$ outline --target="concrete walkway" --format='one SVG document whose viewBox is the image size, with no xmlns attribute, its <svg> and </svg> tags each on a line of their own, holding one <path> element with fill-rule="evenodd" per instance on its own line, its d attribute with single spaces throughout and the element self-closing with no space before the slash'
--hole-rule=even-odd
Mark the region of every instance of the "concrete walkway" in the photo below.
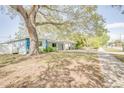
<svg viewBox="0 0 124 93">
<path fill-rule="evenodd" d="M 111 55 L 106 52 L 105 51 L 104 49 L 100 48 L 98 52 L 99 52 L 99 60 L 101 64 L 102 73 L 104 77 L 105 83 L 105 87 L 124 87 L 124 63 L 123 63 Z"/>
</svg>

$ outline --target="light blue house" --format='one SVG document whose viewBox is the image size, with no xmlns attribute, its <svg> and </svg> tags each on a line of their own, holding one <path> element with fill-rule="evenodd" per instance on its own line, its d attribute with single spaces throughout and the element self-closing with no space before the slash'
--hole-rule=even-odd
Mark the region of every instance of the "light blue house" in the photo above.
<svg viewBox="0 0 124 93">
<path fill-rule="evenodd" d="M 29 51 L 30 43 L 29 38 L 24 38 L 26 39 L 14 40 L 13 40 L 6 42 L 0 44 L 1 45 L 0 49 L 1 48 L 0 50 L 1 52 L 0 51 L 1 55 L 3 51 L 3 55 L 4 53 L 9 54 L 13 54 L 17 53 L 22 54 L 27 54 Z"/>
<path fill-rule="evenodd" d="M 11 54 L 14 53 L 12 54 L 16 53 L 21 54 L 25 54 L 29 53 L 30 49 L 30 39 L 28 38 L 24 38 L 26 39 L 14 40 L 8 42 L 2 43 L 1 43 L 4 48 L 5 48 L 6 45 L 6 49 L 3 49 L 1 53 L 0 51 L 1 54 L 3 51 L 7 51 L 2 54 L 7 53 Z M 65 50 L 74 49 L 75 47 L 75 42 L 70 41 L 58 40 L 43 39 L 40 39 L 39 42 L 39 48 L 46 49 L 49 47 L 57 48 L 55 49 L 57 50 Z M 2 47 L 1 48 L 2 50 Z"/>
</svg>

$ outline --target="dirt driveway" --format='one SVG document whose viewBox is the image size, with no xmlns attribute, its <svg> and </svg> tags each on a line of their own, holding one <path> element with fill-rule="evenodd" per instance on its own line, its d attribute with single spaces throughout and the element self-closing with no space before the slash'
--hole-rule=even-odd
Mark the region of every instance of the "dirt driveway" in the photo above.
<svg viewBox="0 0 124 93">
<path fill-rule="evenodd" d="M 105 87 L 122 87 L 120 88 L 124 87 L 124 63 L 117 59 L 113 56 L 111 54 L 107 54 L 110 52 L 106 52 L 104 49 L 100 48 L 102 49 L 99 49 L 99 61 L 101 65 L 102 74 L 104 75 L 105 85 L 104 83 Z"/>
</svg>

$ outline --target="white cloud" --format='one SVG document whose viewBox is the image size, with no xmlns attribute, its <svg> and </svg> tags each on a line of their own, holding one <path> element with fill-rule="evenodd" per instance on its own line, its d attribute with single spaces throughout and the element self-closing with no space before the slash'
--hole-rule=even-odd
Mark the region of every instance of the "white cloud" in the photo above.
<svg viewBox="0 0 124 93">
<path fill-rule="evenodd" d="M 108 24 L 107 23 L 106 28 L 111 29 L 123 28 L 124 30 L 124 22 L 120 23 L 116 23 Z"/>
</svg>

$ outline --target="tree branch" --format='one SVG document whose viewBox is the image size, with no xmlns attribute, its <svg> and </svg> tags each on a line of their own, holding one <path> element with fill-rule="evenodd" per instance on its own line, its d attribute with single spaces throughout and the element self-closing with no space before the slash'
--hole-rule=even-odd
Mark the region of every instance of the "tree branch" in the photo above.
<svg viewBox="0 0 124 93">
<path fill-rule="evenodd" d="M 32 21 L 35 25 L 36 23 L 36 17 L 39 7 L 40 9 L 39 5 L 33 5 L 29 14 L 29 17 L 33 18 L 32 19 Z"/>
<path fill-rule="evenodd" d="M 64 13 L 67 13 L 63 11 L 62 11 L 52 8 L 51 9 L 48 5 L 44 5 L 41 7 L 45 7 L 45 8 L 50 10 L 53 11 Z"/>
<path fill-rule="evenodd" d="M 43 23 L 38 22 L 37 21 L 36 26 L 47 25 L 47 24 L 56 25 L 61 25 L 70 24 L 72 23 L 66 22 L 41 22 Z"/>
<path fill-rule="evenodd" d="M 14 9 L 21 14 L 24 18 L 24 19 L 28 18 L 28 14 L 27 13 L 23 7 L 22 5 L 10 5 L 10 7 Z"/>
</svg>

